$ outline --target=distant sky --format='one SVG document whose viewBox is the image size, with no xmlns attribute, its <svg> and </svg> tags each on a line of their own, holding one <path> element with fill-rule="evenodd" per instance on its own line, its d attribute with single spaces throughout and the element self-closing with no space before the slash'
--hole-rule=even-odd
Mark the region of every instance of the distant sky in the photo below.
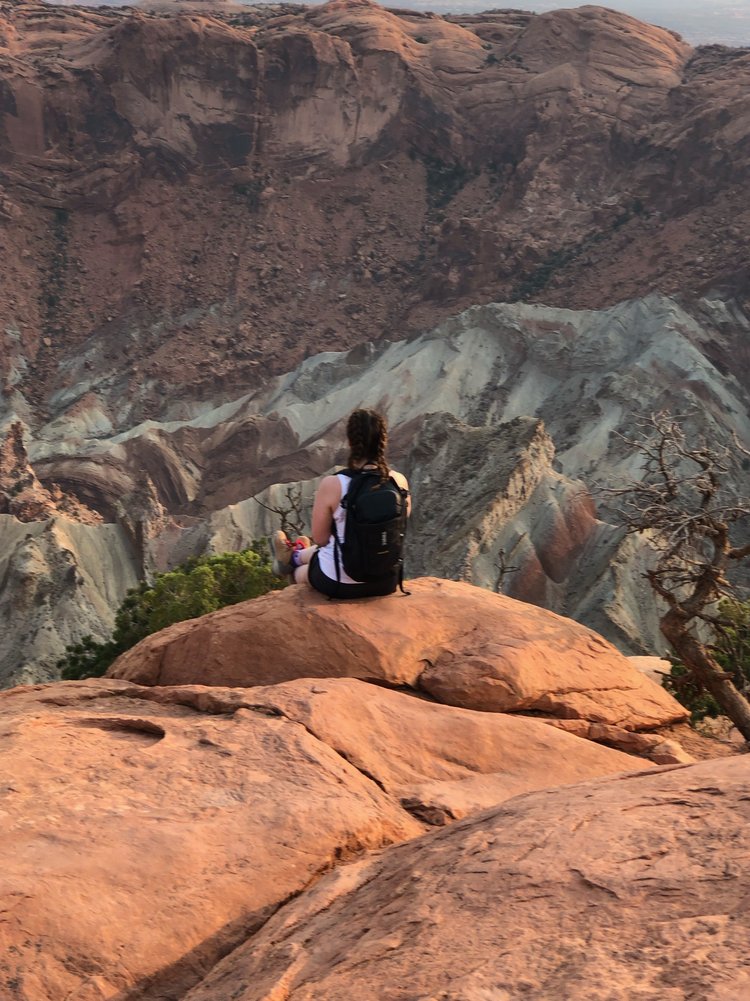
<svg viewBox="0 0 750 1001">
<path fill-rule="evenodd" d="M 691 44 L 717 43 L 734 46 L 750 46 L 750 0 L 611 0 L 600 5 L 629 14 L 644 21 L 677 31 Z M 391 0 L 391 5 L 439 12 L 476 12 L 492 8 L 509 8 L 533 11 L 539 13 L 551 10 L 584 6 L 585 2 L 550 0 L 459 0 Z"/>
<path fill-rule="evenodd" d="M 733 46 L 750 46 L 750 0 L 612 0 L 601 5 L 630 14 L 642 20 L 677 31 L 691 44 L 718 43 Z M 539 13 L 551 10 L 583 6 L 584 2 L 552 0 L 389 0 L 383 5 L 444 13 L 477 12 L 490 9 L 521 9 Z M 104 0 L 47 0 L 53 3 L 99 5 Z M 109 0 L 113 6 L 121 6 L 128 2 L 137 6 L 137 0 Z"/>
</svg>

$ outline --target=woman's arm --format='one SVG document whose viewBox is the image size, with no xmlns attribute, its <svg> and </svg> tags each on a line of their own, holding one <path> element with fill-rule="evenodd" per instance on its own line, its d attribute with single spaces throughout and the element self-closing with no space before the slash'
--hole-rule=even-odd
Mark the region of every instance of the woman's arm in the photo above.
<svg viewBox="0 0 750 1001">
<path fill-rule="evenodd" d="M 390 470 L 390 475 L 397 485 L 403 489 L 409 491 L 409 485 L 406 477 L 401 473 L 394 470 Z M 407 516 L 411 515 L 411 494 L 409 493 L 407 497 Z"/>
<path fill-rule="evenodd" d="M 341 486 L 338 477 L 330 474 L 322 479 L 316 492 L 313 504 L 312 517 L 312 538 L 317 545 L 322 546 L 328 544 L 332 531 L 333 515 L 340 502 L 341 496 Z"/>
</svg>

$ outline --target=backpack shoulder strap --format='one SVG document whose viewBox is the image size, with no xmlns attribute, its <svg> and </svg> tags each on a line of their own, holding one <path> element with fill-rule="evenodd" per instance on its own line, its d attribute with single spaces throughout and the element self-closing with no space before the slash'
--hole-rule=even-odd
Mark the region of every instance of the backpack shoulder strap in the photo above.
<svg viewBox="0 0 750 1001">
<path fill-rule="evenodd" d="M 379 475 L 376 470 L 362 469 L 348 469 L 340 471 L 350 477 L 350 483 L 346 494 L 341 501 L 341 505 L 345 510 L 355 501 L 359 493 L 365 489 L 369 480 Z"/>
<path fill-rule="evenodd" d="M 402 486 L 391 477 L 391 481 L 396 487 L 401 494 L 404 499 L 410 496 L 410 490 L 407 488 Z"/>
<path fill-rule="evenodd" d="M 340 506 L 347 512 L 348 502 L 351 498 L 356 496 L 357 490 L 363 479 L 361 474 L 365 471 L 346 467 L 337 470 L 336 475 L 346 475 L 351 480 L 346 493 L 341 499 Z M 341 581 L 341 570 L 343 559 L 341 553 L 342 545 L 339 539 L 335 519 L 332 519 L 332 526 L 331 531 L 334 542 L 333 553 L 336 572 L 337 589 L 340 593 Z"/>
</svg>

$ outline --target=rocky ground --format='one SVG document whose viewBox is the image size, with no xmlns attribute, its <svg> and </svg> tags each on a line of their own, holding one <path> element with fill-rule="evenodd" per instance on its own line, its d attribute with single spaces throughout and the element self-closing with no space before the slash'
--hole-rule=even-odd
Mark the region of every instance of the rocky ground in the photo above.
<svg viewBox="0 0 750 1001">
<path fill-rule="evenodd" d="M 748 770 L 745 758 L 599 780 L 570 788 L 522 796 L 437 834 L 427 836 L 337 872 L 275 916 L 252 941 L 222 962 L 204 983 L 186 995 L 186 1001 L 207 1001 L 223 993 L 243 1001 L 258 1001 L 279 995 L 291 1001 L 438 998 L 442 1001 L 565 997 L 571 1001 L 687 1001 L 694 998 L 729 1001 L 744 997 L 750 987 L 750 968 L 743 948 L 747 937 L 747 858 L 741 843 L 747 818 Z M 721 847 L 715 842 L 717 828 L 722 832 Z"/>
<path fill-rule="evenodd" d="M 691 734 L 700 764 L 674 738 L 685 710 L 600 637 L 567 619 L 465 584 L 426 579 L 414 583 L 414 593 L 346 605 L 310 600 L 294 587 L 168 630 L 131 650 L 105 678 L 0 691 L 3 837 L 0 841 L 4 918 L 0 926 L 0 992 L 11 1001 L 58 1001 L 62 998 L 155 1001 L 354 997 L 362 1001 L 544 997 L 736 1001 L 747 985 L 746 850 L 748 759 L 729 744 Z M 561 722 L 582 724 L 578 735 L 559 728 Z"/>
</svg>

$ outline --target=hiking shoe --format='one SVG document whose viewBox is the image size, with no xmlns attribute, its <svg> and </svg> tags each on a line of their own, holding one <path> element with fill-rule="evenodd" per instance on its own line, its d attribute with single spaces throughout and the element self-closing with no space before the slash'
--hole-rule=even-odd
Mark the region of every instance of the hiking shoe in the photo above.
<svg viewBox="0 0 750 1001">
<path fill-rule="evenodd" d="M 294 569 L 291 562 L 292 551 L 294 547 L 284 531 L 278 530 L 269 536 L 268 542 L 272 560 L 272 571 L 278 576 L 283 577 L 292 573 Z"/>
<path fill-rule="evenodd" d="M 293 549 L 295 550 L 308 548 L 312 545 L 312 541 L 306 536 L 299 536 L 293 544 Z"/>
</svg>

